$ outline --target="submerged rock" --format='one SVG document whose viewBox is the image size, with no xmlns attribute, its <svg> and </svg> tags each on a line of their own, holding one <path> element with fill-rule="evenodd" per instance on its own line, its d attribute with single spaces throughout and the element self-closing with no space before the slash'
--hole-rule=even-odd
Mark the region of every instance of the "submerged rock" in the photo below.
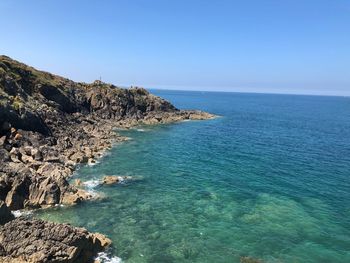
<svg viewBox="0 0 350 263">
<path fill-rule="evenodd" d="M 264 262 L 259 259 L 246 256 L 244 256 L 240 258 L 240 263 L 262 263 Z"/>
<path fill-rule="evenodd" d="M 73 227 L 67 224 L 58 224 L 36 219 L 32 220 L 17 218 L 0 227 L 0 262 L 35 262 L 42 263 L 46 262 L 69 263 L 80 263 L 93 262 L 93 258 L 97 255 L 98 252 L 102 251 L 111 244 L 111 241 L 102 234 L 95 234 L 89 233 L 86 229 Z"/>
<path fill-rule="evenodd" d="M 104 176 L 102 182 L 102 184 L 110 185 L 119 183 L 122 179 L 120 176 Z"/>
<path fill-rule="evenodd" d="M 127 176 L 104 176 L 102 180 L 102 184 L 108 185 L 117 184 L 123 182 L 123 181 L 131 179 L 131 177 Z"/>
</svg>

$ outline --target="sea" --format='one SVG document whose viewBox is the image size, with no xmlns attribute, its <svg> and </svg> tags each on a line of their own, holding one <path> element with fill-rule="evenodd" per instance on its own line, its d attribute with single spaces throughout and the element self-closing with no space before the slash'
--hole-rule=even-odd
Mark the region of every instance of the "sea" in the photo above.
<svg viewBox="0 0 350 263">
<path fill-rule="evenodd" d="M 152 90 L 153 93 L 168 100 L 180 109 L 199 109 L 218 115 L 217 119 L 201 121 L 185 121 L 173 124 L 137 127 L 133 129 L 116 131 L 131 139 L 113 147 L 95 166 L 80 166 L 72 180 L 79 178 L 84 182 L 88 190 L 102 197 L 94 201 L 85 202 L 73 207 L 61 206 L 37 212 L 33 216 L 48 220 L 68 223 L 86 228 L 90 231 L 103 233 L 113 240 L 114 247 L 99 257 L 102 262 L 163 263 L 171 262 L 226 263 L 252 262 L 277 263 L 350 263 L 350 97 L 344 97 L 206 92 Z M 133 178 L 116 185 L 102 185 L 98 182 L 106 175 L 129 176 Z"/>
</svg>

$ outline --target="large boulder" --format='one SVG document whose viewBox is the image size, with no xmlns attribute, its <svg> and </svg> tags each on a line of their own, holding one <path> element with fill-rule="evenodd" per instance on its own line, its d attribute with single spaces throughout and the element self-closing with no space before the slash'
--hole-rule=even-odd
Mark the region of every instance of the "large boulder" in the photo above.
<svg viewBox="0 0 350 263">
<path fill-rule="evenodd" d="M 30 185 L 29 190 L 29 201 L 32 206 L 48 206 L 58 204 L 60 201 L 61 194 L 61 190 L 57 180 L 54 179 L 50 177 L 40 177 L 42 178 L 37 178 L 36 182 L 34 182 Z"/>
<path fill-rule="evenodd" d="M 27 176 L 17 176 L 12 184 L 11 190 L 7 193 L 7 195 L 5 201 L 7 206 L 12 210 L 16 210 L 24 208 L 25 204 L 25 201 L 28 200 L 29 192 L 29 187 L 31 184 L 31 179 Z"/>
<path fill-rule="evenodd" d="M 103 235 L 90 233 L 85 229 L 81 228 L 77 228 L 67 224 L 59 224 L 36 219 L 30 220 L 21 218 L 17 218 L 0 227 L 0 262 L 33 262 L 42 263 L 46 262 L 67 263 L 82 263 L 93 262 L 93 258 L 101 251 L 111 244 L 111 241 Z"/>
<path fill-rule="evenodd" d="M 63 194 L 69 191 L 73 187 L 70 187 L 66 179 L 60 174 L 53 173 L 51 176 L 47 175 L 40 175 L 32 176 L 17 174 L 12 182 L 5 176 L 0 177 L 0 191 L 5 192 L 6 190 L 5 204 L 12 210 L 16 210 L 28 207 L 44 207 L 56 205 L 62 202 Z M 81 200 L 84 199 L 79 196 Z"/>
</svg>

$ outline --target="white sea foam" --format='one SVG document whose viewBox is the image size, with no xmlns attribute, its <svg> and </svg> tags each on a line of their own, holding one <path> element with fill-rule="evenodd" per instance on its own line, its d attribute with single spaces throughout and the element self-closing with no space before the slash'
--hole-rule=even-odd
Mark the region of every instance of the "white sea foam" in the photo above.
<svg viewBox="0 0 350 263">
<path fill-rule="evenodd" d="M 139 128 L 141 129 L 137 129 L 137 131 L 141 132 L 145 132 L 147 130 L 143 129 Z"/>
<path fill-rule="evenodd" d="M 109 255 L 105 252 L 101 252 L 97 254 L 96 260 L 102 263 L 122 263 L 122 262 L 121 258 L 114 256 L 113 257 Z"/>
<path fill-rule="evenodd" d="M 16 211 L 12 211 L 12 213 L 16 218 L 21 216 L 25 216 L 29 215 L 33 213 L 33 211 L 23 210 L 14 210 Z"/>
<path fill-rule="evenodd" d="M 89 167 L 90 166 L 94 166 L 100 162 L 96 160 L 93 161 L 95 162 L 88 162 Z M 102 156 L 101 155 L 101 157 L 102 157 Z"/>
<path fill-rule="evenodd" d="M 101 181 L 99 180 L 89 180 L 85 182 L 83 182 L 83 185 L 90 189 L 92 189 L 101 184 Z"/>
<path fill-rule="evenodd" d="M 95 190 L 95 186 L 96 187 L 102 183 L 100 182 L 102 181 L 94 179 L 96 180 L 89 180 L 85 182 L 81 183 L 86 187 L 86 191 L 91 195 L 93 199 L 99 198 L 101 195 Z"/>
</svg>

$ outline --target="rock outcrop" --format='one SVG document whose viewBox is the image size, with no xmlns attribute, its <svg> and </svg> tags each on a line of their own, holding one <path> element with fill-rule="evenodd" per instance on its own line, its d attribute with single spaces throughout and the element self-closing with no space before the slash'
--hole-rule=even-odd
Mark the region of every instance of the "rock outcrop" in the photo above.
<svg viewBox="0 0 350 263">
<path fill-rule="evenodd" d="M 82 263 L 91 262 L 96 255 L 110 245 L 111 241 L 103 235 L 99 234 L 93 234 L 82 228 L 78 228 L 65 224 L 59 224 L 48 222 L 41 220 L 30 220 L 18 218 L 0 227 L 0 262 L 33 262 L 42 263 L 46 262 L 69 263 Z"/>
</svg>

